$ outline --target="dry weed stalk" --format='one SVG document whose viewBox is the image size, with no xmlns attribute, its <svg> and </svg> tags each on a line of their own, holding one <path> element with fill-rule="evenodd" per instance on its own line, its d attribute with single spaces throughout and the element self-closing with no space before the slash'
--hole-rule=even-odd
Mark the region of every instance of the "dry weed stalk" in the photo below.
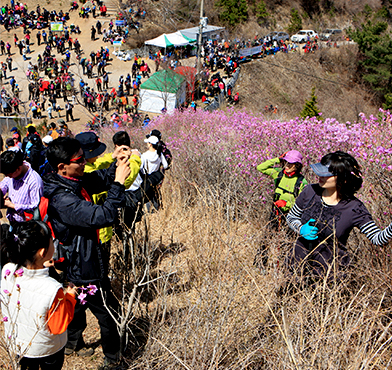
<svg viewBox="0 0 392 370">
<path fill-rule="evenodd" d="M 251 218 L 242 213 L 239 218 L 235 210 L 239 199 L 224 186 L 216 188 L 200 186 L 197 182 L 181 182 L 173 176 L 167 179 L 163 188 L 164 208 L 157 214 L 149 215 L 150 229 L 150 240 L 159 240 L 161 253 L 155 268 L 151 270 L 154 276 L 166 276 L 152 283 L 153 297 L 145 306 L 150 322 L 147 342 L 143 350 L 132 364 L 131 369 L 303 369 L 387 369 L 391 364 L 391 284 L 389 276 L 389 256 L 380 259 L 366 241 L 354 234 L 349 246 L 354 253 L 353 265 L 347 270 L 344 279 L 325 279 L 309 285 L 301 276 L 291 284 L 283 265 L 289 237 L 283 232 L 270 232 L 262 215 L 252 223 L 246 222 Z M 263 275 L 252 263 L 258 246 L 268 240 L 271 257 Z M 336 271 L 332 265 L 328 275 L 333 276 Z M 167 276 L 171 271 L 176 271 L 175 275 Z"/>
</svg>

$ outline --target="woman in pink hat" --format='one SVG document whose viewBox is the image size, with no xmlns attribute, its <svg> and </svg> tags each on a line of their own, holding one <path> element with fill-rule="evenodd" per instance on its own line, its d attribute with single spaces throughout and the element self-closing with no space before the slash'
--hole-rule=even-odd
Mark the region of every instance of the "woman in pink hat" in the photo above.
<svg viewBox="0 0 392 370">
<path fill-rule="evenodd" d="M 271 177 L 275 182 L 275 190 L 273 202 L 274 202 L 271 214 L 271 223 L 274 227 L 279 229 L 282 216 L 288 213 L 295 202 L 296 198 L 303 189 L 308 183 L 301 173 L 302 165 L 302 156 L 300 152 L 296 150 L 290 150 L 279 157 L 268 160 L 257 166 L 257 170 Z"/>
<path fill-rule="evenodd" d="M 319 179 L 318 183 L 307 186 L 298 198 L 287 216 L 288 224 L 298 235 L 289 263 L 294 271 L 309 273 L 314 277 L 323 277 L 329 274 L 329 279 L 334 277 L 335 272 L 339 273 L 338 277 L 343 277 L 342 269 L 350 264 L 350 256 L 346 246 L 348 238 L 353 228 L 358 228 L 374 245 L 381 246 L 389 243 L 392 238 L 392 223 L 383 230 L 376 225 L 366 206 L 354 195 L 362 187 L 362 177 L 359 165 L 355 158 L 342 151 L 327 154 L 322 158 L 320 163 L 312 164 L 311 167 Z"/>
</svg>

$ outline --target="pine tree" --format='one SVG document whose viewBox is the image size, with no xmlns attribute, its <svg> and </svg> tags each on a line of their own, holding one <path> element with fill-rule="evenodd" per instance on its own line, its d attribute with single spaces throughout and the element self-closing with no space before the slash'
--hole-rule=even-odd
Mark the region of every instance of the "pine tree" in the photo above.
<svg viewBox="0 0 392 370">
<path fill-rule="evenodd" d="M 392 108 L 391 93 L 392 95 L 392 40 L 390 35 L 387 31 L 388 27 L 388 23 L 382 19 L 383 12 L 376 13 L 372 18 L 370 9 L 366 9 L 366 21 L 354 30 L 349 30 L 348 34 L 358 45 L 359 54 L 358 63 L 361 68 L 362 77 L 383 99 L 385 103 L 384 107 L 389 109 Z"/>
<path fill-rule="evenodd" d="M 220 10 L 219 16 L 220 20 L 230 26 L 234 26 L 247 20 L 248 18 L 248 6 L 246 0 L 218 0 L 215 4 Z"/>
<path fill-rule="evenodd" d="M 311 96 L 310 100 L 306 100 L 303 108 L 300 114 L 300 116 L 304 118 L 309 117 L 309 118 L 314 117 L 319 117 L 320 110 L 317 107 L 317 97 L 315 94 L 315 87 L 313 87 L 311 92 Z"/>
<path fill-rule="evenodd" d="M 256 17 L 261 20 L 263 21 L 267 21 L 266 20 L 270 15 L 267 11 L 266 5 L 264 1 L 265 0 L 261 0 L 256 6 Z"/>
<path fill-rule="evenodd" d="M 293 33 L 294 34 L 300 30 L 302 29 L 302 20 L 297 9 L 292 8 L 291 11 L 291 16 L 290 23 L 287 29 L 289 33 Z"/>
</svg>

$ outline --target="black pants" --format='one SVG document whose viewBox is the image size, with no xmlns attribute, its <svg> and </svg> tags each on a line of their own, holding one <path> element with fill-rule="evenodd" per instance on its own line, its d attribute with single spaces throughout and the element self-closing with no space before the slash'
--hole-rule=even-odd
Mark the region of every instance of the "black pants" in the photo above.
<svg viewBox="0 0 392 370">
<path fill-rule="evenodd" d="M 66 121 L 68 122 L 71 117 L 72 121 L 74 121 L 73 113 L 72 110 L 67 110 L 66 113 Z"/>
<path fill-rule="evenodd" d="M 103 352 L 106 357 L 113 360 L 117 360 L 120 347 L 120 340 L 116 325 L 110 314 L 104 306 L 101 292 L 98 290 L 95 295 L 85 297 L 87 302 L 85 305 L 81 305 L 78 300 L 75 307 L 74 317 L 67 329 L 68 335 L 68 341 L 66 345 L 67 348 L 76 349 L 76 350 L 84 347 L 83 337 L 82 334 L 87 326 L 86 317 L 86 310 L 88 307 L 98 320 L 100 327 Z M 117 312 L 118 302 L 110 291 L 110 289 L 103 289 L 105 296 L 106 305 Z"/>
<path fill-rule="evenodd" d="M 49 356 L 38 358 L 33 358 L 23 357 L 20 362 L 21 370 L 39 370 L 39 367 L 41 367 L 41 370 L 61 370 L 64 362 L 64 346 L 61 350 L 54 354 Z"/>
</svg>

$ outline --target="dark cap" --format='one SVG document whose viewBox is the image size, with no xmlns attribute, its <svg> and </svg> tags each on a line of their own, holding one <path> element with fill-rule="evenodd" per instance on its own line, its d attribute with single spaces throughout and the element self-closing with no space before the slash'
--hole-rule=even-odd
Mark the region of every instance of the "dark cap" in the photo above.
<svg viewBox="0 0 392 370">
<path fill-rule="evenodd" d="M 149 138 L 151 136 L 155 136 L 160 140 L 161 140 L 161 136 L 162 136 L 160 131 L 155 129 L 153 129 L 147 136 L 146 134 L 146 138 Z"/>
<path fill-rule="evenodd" d="M 17 131 L 17 127 L 12 127 L 10 131 L 11 132 Z"/>
<path fill-rule="evenodd" d="M 328 177 L 335 176 L 329 169 L 330 163 L 324 165 L 320 163 L 315 163 L 317 164 L 312 164 L 310 165 L 315 174 L 320 177 Z"/>
<path fill-rule="evenodd" d="M 84 152 L 85 158 L 87 159 L 96 157 L 103 153 L 106 149 L 106 145 L 105 144 L 100 142 L 98 137 L 95 133 L 91 132 L 84 132 L 75 136 L 75 138 L 79 141 Z"/>
</svg>

